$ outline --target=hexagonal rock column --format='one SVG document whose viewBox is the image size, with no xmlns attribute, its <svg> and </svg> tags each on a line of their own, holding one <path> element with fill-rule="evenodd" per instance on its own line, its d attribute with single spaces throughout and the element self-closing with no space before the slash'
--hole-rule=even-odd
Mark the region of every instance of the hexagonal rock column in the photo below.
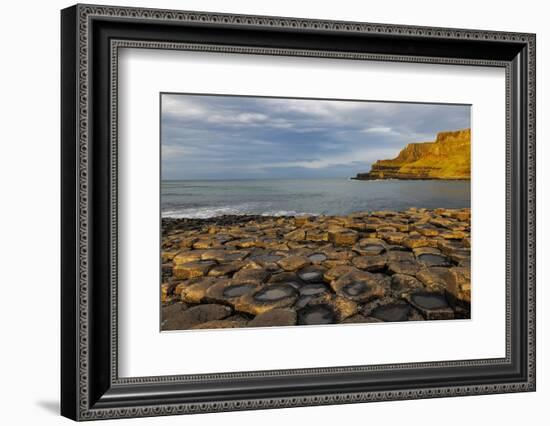
<svg viewBox="0 0 550 426">
<path fill-rule="evenodd" d="M 260 289 L 253 292 L 242 295 L 239 299 L 235 301 L 235 308 L 239 311 L 256 315 L 260 314 L 272 309 L 288 307 L 294 304 L 297 299 L 298 294 L 295 288 L 285 283 L 275 283 L 262 286 Z"/>
</svg>

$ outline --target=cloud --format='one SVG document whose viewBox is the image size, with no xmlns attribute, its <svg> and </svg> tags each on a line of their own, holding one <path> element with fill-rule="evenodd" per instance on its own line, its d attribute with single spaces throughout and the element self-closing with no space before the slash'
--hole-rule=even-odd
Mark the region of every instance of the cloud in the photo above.
<svg viewBox="0 0 550 426">
<path fill-rule="evenodd" d="M 454 105 L 291 99 L 231 96 L 164 94 L 162 98 L 162 169 L 164 179 L 223 179 L 242 178 L 350 176 L 369 169 L 371 163 L 379 159 L 394 157 L 406 143 L 433 140 L 438 131 L 470 127 L 470 107 L 463 105 Z"/>
<path fill-rule="evenodd" d="M 371 128 L 364 129 L 363 132 L 368 133 L 372 133 L 391 134 L 400 134 L 396 132 L 390 127 L 369 127 Z"/>
<path fill-rule="evenodd" d="M 357 164 L 361 165 L 371 163 L 381 158 L 387 158 L 392 157 L 396 154 L 394 149 L 363 149 L 336 155 L 320 157 L 298 161 L 294 161 L 262 164 L 262 165 L 256 167 L 273 168 L 292 168 L 296 167 L 310 169 L 322 169 L 337 166 Z"/>
</svg>

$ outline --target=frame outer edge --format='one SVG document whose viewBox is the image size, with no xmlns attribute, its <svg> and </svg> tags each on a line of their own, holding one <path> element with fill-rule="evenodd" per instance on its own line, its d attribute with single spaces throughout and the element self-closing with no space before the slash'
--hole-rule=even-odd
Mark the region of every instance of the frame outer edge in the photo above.
<svg viewBox="0 0 550 426">
<path fill-rule="evenodd" d="M 72 283 L 77 300 L 76 312 L 73 319 L 77 326 L 74 344 L 76 355 L 74 388 L 76 395 L 75 419 L 84 420 L 119 417 L 135 417 L 173 414 L 318 405 L 385 400 L 392 400 L 524 391 L 534 390 L 535 376 L 534 295 L 535 249 L 534 172 L 535 124 L 535 38 L 534 34 L 487 31 L 344 22 L 321 20 L 177 11 L 90 5 L 78 5 L 68 9 L 76 10 L 75 29 L 77 39 L 75 57 L 76 98 L 78 109 L 76 134 L 78 145 L 78 151 L 72 161 L 76 162 L 75 184 L 77 191 L 76 215 L 77 219 L 77 262 L 77 286 Z M 90 408 L 88 382 L 89 367 L 88 350 L 88 227 L 88 139 L 89 135 L 88 98 L 89 69 L 88 64 L 88 51 L 90 43 L 88 23 L 90 16 L 201 23 L 221 23 L 234 26 L 246 25 L 267 28 L 313 29 L 330 32 L 348 31 L 364 33 L 403 34 L 422 38 L 471 39 L 476 40 L 517 42 L 528 46 L 528 140 L 529 144 L 527 166 L 529 178 L 527 200 L 528 208 L 528 274 L 527 293 L 529 310 L 528 315 L 528 378 L 526 382 L 464 387 L 455 386 L 445 389 L 418 389 L 360 394 L 313 396 L 294 398 L 272 398 L 266 400 L 219 402 L 208 404 L 167 404 L 152 407 L 101 409 Z M 67 258 L 64 251 L 62 270 L 67 267 Z M 62 400 L 66 401 L 66 394 L 62 392 Z M 63 181 L 63 189 L 67 190 L 67 184 Z M 62 161 L 66 171 L 67 160 Z M 67 113 L 65 103 L 62 112 Z M 62 122 L 63 130 L 68 124 Z M 63 288 L 68 285 L 64 279 Z"/>
</svg>

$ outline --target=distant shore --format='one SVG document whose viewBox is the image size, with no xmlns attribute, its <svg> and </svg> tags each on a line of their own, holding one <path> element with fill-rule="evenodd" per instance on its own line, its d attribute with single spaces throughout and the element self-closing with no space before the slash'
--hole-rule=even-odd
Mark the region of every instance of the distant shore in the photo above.
<svg viewBox="0 0 550 426">
<path fill-rule="evenodd" d="M 443 178 L 437 177 L 430 177 L 424 176 L 420 177 L 410 176 L 392 176 L 387 178 L 376 176 L 371 176 L 370 173 L 358 173 L 357 175 L 348 178 L 352 180 L 369 181 L 394 180 L 399 180 L 404 181 L 409 180 L 422 181 L 426 180 L 427 181 L 470 181 L 470 178 L 460 177 L 452 178 L 454 177 L 447 177 Z"/>
<path fill-rule="evenodd" d="M 426 209 L 412 208 L 405 211 L 360 212 L 342 216 L 296 216 L 224 215 L 206 219 L 162 218 L 162 330 L 384 322 L 418 320 L 466 319 L 470 317 L 470 209 Z"/>
</svg>

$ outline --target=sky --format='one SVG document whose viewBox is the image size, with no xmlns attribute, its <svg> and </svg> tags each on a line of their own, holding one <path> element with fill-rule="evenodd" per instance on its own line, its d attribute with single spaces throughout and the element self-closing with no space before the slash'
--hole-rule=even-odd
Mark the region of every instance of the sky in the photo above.
<svg viewBox="0 0 550 426">
<path fill-rule="evenodd" d="M 470 127 L 470 105 L 458 105 L 278 98 L 177 94 L 161 94 L 161 167 L 163 180 L 321 178 L 350 177 L 370 170 L 370 165 L 377 160 L 394 158 L 405 145 L 414 142 L 434 141 L 436 132 Z"/>
</svg>

